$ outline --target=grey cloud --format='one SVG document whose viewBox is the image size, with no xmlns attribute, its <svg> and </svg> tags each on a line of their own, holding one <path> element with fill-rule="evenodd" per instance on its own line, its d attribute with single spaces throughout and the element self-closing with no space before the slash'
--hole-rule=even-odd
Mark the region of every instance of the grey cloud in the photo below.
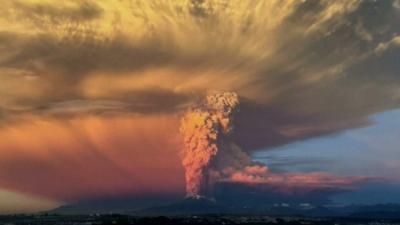
<svg viewBox="0 0 400 225">
<path fill-rule="evenodd" d="M 315 157 L 294 157 L 286 156 L 268 155 L 266 156 L 253 157 L 254 160 L 261 161 L 267 165 L 270 170 L 276 172 L 280 173 L 285 172 L 289 172 L 295 170 L 303 172 L 323 171 L 322 167 L 326 165 L 331 165 L 335 163 L 334 160 Z"/>
</svg>

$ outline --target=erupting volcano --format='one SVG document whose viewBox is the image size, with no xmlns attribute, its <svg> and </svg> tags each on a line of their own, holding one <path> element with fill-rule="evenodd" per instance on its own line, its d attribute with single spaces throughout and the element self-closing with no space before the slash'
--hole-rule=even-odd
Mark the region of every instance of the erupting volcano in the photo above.
<svg viewBox="0 0 400 225">
<path fill-rule="evenodd" d="M 238 183 L 252 186 L 263 191 L 285 194 L 303 193 L 304 194 L 318 190 L 326 190 L 334 188 L 340 190 L 351 190 L 353 185 L 368 180 L 364 177 L 342 177 L 324 173 L 279 173 L 271 172 L 265 164 L 253 161 L 247 152 L 242 150 L 234 141 L 231 136 L 234 129 L 234 117 L 239 111 L 240 102 L 237 94 L 232 92 L 215 92 L 207 95 L 205 99 L 195 106 L 191 108 L 186 112 L 181 120 L 181 125 L 180 129 L 183 139 L 183 148 L 181 152 L 182 163 L 185 169 L 186 189 L 186 197 L 198 199 L 205 198 L 213 198 L 213 192 L 215 184 L 223 182 L 234 183 Z"/>
<path fill-rule="evenodd" d="M 205 101 L 198 106 L 188 111 L 184 116 L 181 122 L 181 130 L 184 140 L 184 145 L 182 153 L 182 162 L 185 169 L 186 187 L 187 197 L 206 196 L 211 193 L 208 193 L 210 182 L 209 166 L 211 162 L 219 153 L 223 139 L 227 138 L 233 129 L 233 116 L 238 111 L 239 101 L 237 94 L 230 92 L 223 92 L 221 93 L 214 93 L 207 96 Z"/>
</svg>

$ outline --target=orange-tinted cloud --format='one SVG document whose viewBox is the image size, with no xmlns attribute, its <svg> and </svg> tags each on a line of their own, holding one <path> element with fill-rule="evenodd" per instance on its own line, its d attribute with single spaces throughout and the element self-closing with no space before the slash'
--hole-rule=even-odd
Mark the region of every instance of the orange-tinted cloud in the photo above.
<svg viewBox="0 0 400 225">
<path fill-rule="evenodd" d="M 345 177 L 341 176 L 337 176 L 332 174 L 319 172 L 305 173 L 283 173 L 285 174 L 270 173 L 267 167 L 255 165 L 246 167 L 244 171 L 236 171 L 232 173 L 228 179 L 225 179 L 225 182 L 229 182 L 240 183 L 246 185 L 254 186 L 262 190 L 269 191 L 292 195 L 301 195 L 316 191 L 326 191 L 335 193 L 336 192 L 355 190 L 358 185 L 372 180 L 372 178 L 359 176 L 349 176 Z"/>
<path fill-rule="evenodd" d="M 32 117 L 28 120 L 20 123 L 13 123 L 0 129 L 0 186 L 25 193 L 29 193 L 58 200 L 70 201 L 88 198 L 121 195 L 184 194 L 185 188 L 184 172 L 179 155 L 181 147 L 180 142 L 182 137 L 178 136 L 179 118 L 174 115 L 153 115 L 149 116 L 129 114 L 85 116 L 72 118 Z M 321 173 L 305 173 L 281 174 L 271 173 L 265 165 L 249 165 L 241 170 L 225 167 L 222 182 L 231 182 L 260 187 L 266 191 L 273 190 L 288 194 L 307 192 L 315 190 L 350 190 L 368 179 L 363 177 L 342 177 Z"/>
<path fill-rule="evenodd" d="M 183 170 L 177 153 L 179 149 L 176 136 L 177 120 L 174 116 L 153 116 L 122 115 L 109 117 L 91 116 L 62 120 L 32 117 L 28 122 L 1 128 L 0 133 L 1 138 L 0 143 L 0 186 L 15 190 L 63 200 L 69 200 L 107 195 L 134 194 L 158 194 L 179 193 L 184 190 Z"/>
</svg>

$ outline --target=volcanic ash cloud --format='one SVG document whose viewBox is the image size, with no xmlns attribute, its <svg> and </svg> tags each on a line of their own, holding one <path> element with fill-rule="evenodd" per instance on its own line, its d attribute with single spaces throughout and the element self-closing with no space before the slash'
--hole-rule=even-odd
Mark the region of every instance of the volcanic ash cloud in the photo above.
<svg viewBox="0 0 400 225">
<path fill-rule="evenodd" d="M 286 194 L 303 193 L 318 190 L 331 190 L 341 191 L 354 189 L 355 185 L 367 181 L 366 177 L 342 177 L 324 173 L 272 173 L 265 164 L 252 161 L 249 155 L 238 146 L 231 137 L 234 127 L 234 116 L 239 110 L 239 101 L 237 93 L 227 92 L 211 93 L 199 104 L 195 107 L 188 110 L 184 115 L 181 121 L 181 133 L 183 137 L 183 148 L 181 153 L 182 163 L 185 169 L 186 187 L 186 193 L 187 197 L 213 197 L 213 187 L 216 182 L 224 182 L 239 183 L 243 185 L 250 185 L 265 191 L 273 191 Z"/>
<path fill-rule="evenodd" d="M 208 95 L 204 101 L 196 107 L 188 111 L 183 117 L 181 121 L 181 131 L 184 141 L 182 155 L 182 163 L 185 169 L 186 187 L 186 192 L 188 197 L 199 196 L 207 196 L 209 187 L 209 175 L 211 162 L 219 153 L 223 140 L 233 131 L 233 116 L 238 111 L 239 101 L 237 94 L 230 92 L 223 92 L 221 93 L 215 93 Z"/>
</svg>

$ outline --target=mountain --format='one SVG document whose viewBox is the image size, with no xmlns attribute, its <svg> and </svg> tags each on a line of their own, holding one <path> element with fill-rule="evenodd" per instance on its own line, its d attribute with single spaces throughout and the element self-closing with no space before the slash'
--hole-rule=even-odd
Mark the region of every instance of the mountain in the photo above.
<svg viewBox="0 0 400 225">
<path fill-rule="evenodd" d="M 235 206 L 217 202 L 216 201 L 204 198 L 187 198 L 187 199 L 167 205 L 159 207 L 151 207 L 144 210 L 134 212 L 140 215 L 192 215 L 215 214 L 230 214 L 253 215 L 286 216 L 316 217 L 347 217 L 365 219 L 400 219 L 400 205 L 396 204 L 364 205 L 352 205 L 340 207 L 328 206 L 316 206 L 300 204 L 288 205 L 290 204 L 277 204 L 273 206 L 258 207 L 244 206 Z"/>
<path fill-rule="evenodd" d="M 350 217 L 359 218 L 373 219 L 377 218 L 386 219 L 400 219 L 400 205 L 398 204 L 379 204 L 375 205 L 361 206 L 360 207 L 349 215 Z"/>
<path fill-rule="evenodd" d="M 146 208 L 151 207 L 160 206 L 170 204 L 177 201 L 182 198 L 179 196 L 166 196 L 144 197 L 137 197 L 124 196 L 120 197 L 106 198 L 83 200 L 75 203 L 68 204 L 46 212 L 46 213 L 55 214 L 69 215 L 78 214 L 97 214 L 95 213 L 104 214 L 116 213 L 121 214 L 128 214 L 134 211 L 142 210 Z"/>
<path fill-rule="evenodd" d="M 62 206 L 46 213 L 55 214 L 93 214 L 97 213 L 102 214 L 127 214 L 143 216 L 158 216 L 163 215 L 168 216 L 191 215 L 220 214 L 255 215 L 284 216 L 324 217 L 344 217 L 372 219 L 400 219 L 400 204 L 358 205 L 351 205 L 339 207 L 329 206 L 316 206 L 309 204 L 295 204 L 279 203 L 271 205 L 266 204 L 263 206 L 257 205 L 233 204 L 230 202 L 219 201 L 199 196 L 182 199 L 176 197 L 155 197 L 151 198 L 147 197 L 140 198 L 124 197 L 108 199 L 100 199 L 83 201 L 73 204 Z"/>
<path fill-rule="evenodd" d="M 144 210 L 134 212 L 138 214 L 151 215 L 191 215 L 212 214 L 216 214 L 229 213 L 233 210 L 223 204 L 219 203 L 214 200 L 204 197 L 198 196 L 193 197 L 189 197 L 177 202 L 168 205 L 156 207 L 151 207 Z"/>
</svg>

